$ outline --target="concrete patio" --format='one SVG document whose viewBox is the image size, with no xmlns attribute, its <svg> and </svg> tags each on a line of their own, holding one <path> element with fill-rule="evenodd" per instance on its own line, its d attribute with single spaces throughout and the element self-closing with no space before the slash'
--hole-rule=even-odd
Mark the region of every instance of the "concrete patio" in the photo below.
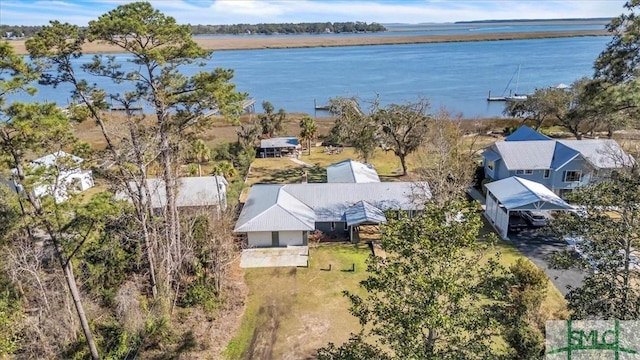
<svg viewBox="0 0 640 360">
<path fill-rule="evenodd" d="M 308 267 L 308 246 L 289 246 L 291 247 L 273 248 L 252 248 L 243 250 L 241 258 L 240 267 L 245 268 L 274 267 Z"/>
</svg>

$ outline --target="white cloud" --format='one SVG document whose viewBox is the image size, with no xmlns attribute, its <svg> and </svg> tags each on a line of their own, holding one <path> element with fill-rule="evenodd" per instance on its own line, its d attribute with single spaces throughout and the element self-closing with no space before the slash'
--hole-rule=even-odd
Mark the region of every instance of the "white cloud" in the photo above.
<svg viewBox="0 0 640 360">
<path fill-rule="evenodd" d="M 445 22 L 494 19 L 511 19 L 597 17 L 613 17 L 623 12 L 624 0 L 536 0 L 450 1 L 417 0 L 403 1 L 358 0 L 354 1 L 300 0 L 151 0 L 152 5 L 164 13 L 174 17 L 179 23 L 208 24 L 332 21 L 360 21 L 385 23 L 398 22 L 409 23 L 432 22 Z M 9 24 L 42 25 L 53 19 L 83 25 L 121 4 L 129 2 L 124 0 L 62 1 L 41 1 L 31 2 L 12 0 L 0 0 L 0 24 Z"/>
</svg>

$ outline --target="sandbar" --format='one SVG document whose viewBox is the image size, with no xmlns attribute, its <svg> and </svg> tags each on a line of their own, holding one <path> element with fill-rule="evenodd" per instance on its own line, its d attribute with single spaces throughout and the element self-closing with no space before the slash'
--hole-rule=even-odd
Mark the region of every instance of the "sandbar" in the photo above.
<svg viewBox="0 0 640 360">
<path fill-rule="evenodd" d="M 438 35 L 409 35 L 369 36 L 365 35 L 359 36 L 340 35 L 330 36 L 303 36 L 295 35 L 289 36 L 283 35 L 271 36 L 231 36 L 215 38 L 195 38 L 195 41 L 207 50 L 237 50 L 327 47 L 378 45 L 411 44 L 457 42 L 494 41 L 530 39 L 594 36 L 612 36 L 605 30 L 574 30 L 570 31 L 518 32 L 480 34 L 476 33 L 466 34 Z M 88 43 L 83 46 L 83 52 L 88 54 L 107 53 L 123 53 L 122 49 L 104 44 L 96 43 Z M 14 47 L 17 54 L 27 54 L 24 40 L 13 40 L 9 41 Z"/>
</svg>

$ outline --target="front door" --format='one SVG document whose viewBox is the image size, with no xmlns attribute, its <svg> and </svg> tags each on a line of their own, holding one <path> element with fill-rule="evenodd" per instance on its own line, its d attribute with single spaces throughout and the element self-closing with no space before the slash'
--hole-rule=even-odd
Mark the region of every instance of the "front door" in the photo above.
<svg viewBox="0 0 640 360">
<path fill-rule="evenodd" d="M 272 232 L 272 247 L 279 247 L 279 232 Z"/>
</svg>

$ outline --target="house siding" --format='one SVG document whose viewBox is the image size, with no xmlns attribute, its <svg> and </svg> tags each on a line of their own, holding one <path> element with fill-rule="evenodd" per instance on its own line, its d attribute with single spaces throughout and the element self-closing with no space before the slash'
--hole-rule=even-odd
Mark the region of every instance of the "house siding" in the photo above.
<svg viewBox="0 0 640 360">
<path fill-rule="evenodd" d="M 303 231 L 279 231 L 279 246 L 299 246 L 304 245 L 303 235 Z"/>
<path fill-rule="evenodd" d="M 272 247 L 272 232 L 248 232 L 247 235 L 248 243 L 249 247 Z"/>
<path fill-rule="evenodd" d="M 320 231 L 326 234 L 330 238 L 344 237 L 348 237 L 349 233 L 348 230 L 344 230 L 345 226 L 345 222 L 333 222 L 334 226 L 334 229 L 331 229 L 332 222 L 315 222 L 315 228 Z"/>
</svg>

